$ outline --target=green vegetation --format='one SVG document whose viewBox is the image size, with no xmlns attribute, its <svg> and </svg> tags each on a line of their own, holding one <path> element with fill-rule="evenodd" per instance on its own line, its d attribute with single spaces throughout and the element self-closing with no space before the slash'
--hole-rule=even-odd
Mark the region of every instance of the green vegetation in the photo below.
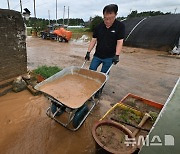
<svg viewBox="0 0 180 154">
<path fill-rule="evenodd" d="M 88 28 L 68 28 L 70 29 L 67 29 L 73 33 L 78 33 L 85 32 L 89 32 L 91 30 Z"/>
<path fill-rule="evenodd" d="M 41 31 L 47 29 L 47 25 L 49 25 L 49 20 L 47 19 L 38 18 L 30 17 L 29 20 L 26 20 L 25 23 L 27 27 L 31 27 L 36 28 L 37 31 Z M 83 19 L 77 18 L 74 19 L 70 18 L 69 21 L 69 25 L 71 26 L 80 25 L 84 25 L 84 23 Z M 59 19 L 58 18 L 57 23 L 62 24 L 63 24 L 63 19 Z M 55 24 L 56 22 L 56 20 L 50 20 L 51 25 L 52 24 Z M 67 24 L 68 22 L 68 21 L 66 18 L 64 21 L 64 24 Z"/>
<path fill-rule="evenodd" d="M 39 74 L 46 79 L 47 78 L 48 78 L 53 75 L 62 70 L 62 69 L 56 66 L 48 66 L 44 65 L 44 66 L 39 67 L 33 71 L 35 74 Z"/>
<path fill-rule="evenodd" d="M 142 118 L 142 117 L 136 114 L 132 111 L 128 109 L 119 109 L 118 107 L 117 111 L 118 109 L 118 114 L 116 114 L 116 119 L 119 120 L 123 121 L 130 124 L 133 124 L 134 121 L 136 123 L 139 124 Z"/>
<path fill-rule="evenodd" d="M 164 13 L 160 11 L 154 11 L 140 12 L 139 14 L 137 10 L 133 11 L 126 17 L 128 18 L 141 17 L 154 16 L 161 15 L 172 14 L 170 12 Z"/>
<path fill-rule="evenodd" d="M 151 119 L 153 124 L 154 124 L 158 116 L 158 113 L 150 111 L 149 113 L 152 119 Z"/>
<path fill-rule="evenodd" d="M 31 36 L 31 34 L 32 28 L 28 28 L 26 29 L 27 31 L 27 36 Z"/>
<path fill-rule="evenodd" d="M 96 17 L 92 18 L 92 20 L 90 24 L 90 30 L 93 31 L 94 31 L 95 27 L 100 23 L 104 21 L 103 20 L 102 17 L 98 16 L 94 16 Z"/>
</svg>

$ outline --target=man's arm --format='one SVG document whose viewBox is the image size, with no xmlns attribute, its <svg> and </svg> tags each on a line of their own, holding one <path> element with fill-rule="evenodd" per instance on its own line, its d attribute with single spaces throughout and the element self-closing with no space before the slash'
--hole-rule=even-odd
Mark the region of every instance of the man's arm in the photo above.
<svg viewBox="0 0 180 154">
<path fill-rule="evenodd" d="M 123 43 L 123 39 L 119 40 L 117 40 L 116 51 L 116 55 L 120 55 L 120 53 L 122 49 Z"/>
<path fill-rule="evenodd" d="M 90 53 L 94 47 L 97 41 L 97 39 L 96 38 L 92 38 L 92 39 L 89 45 L 88 50 L 85 57 L 85 60 L 90 60 Z"/>
<path fill-rule="evenodd" d="M 114 57 L 113 58 L 113 62 L 115 66 L 119 61 L 119 56 L 122 49 L 123 43 L 123 39 L 119 40 L 117 40 L 116 51 L 116 53 Z"/>
<path fill-rule="evenodd" d="M 88 48 L 88 52 L 91 52 L 95 45 L 97 41 L 97 38 L 92 38 L 91 42 L 90 43 Z"/>
</svg>

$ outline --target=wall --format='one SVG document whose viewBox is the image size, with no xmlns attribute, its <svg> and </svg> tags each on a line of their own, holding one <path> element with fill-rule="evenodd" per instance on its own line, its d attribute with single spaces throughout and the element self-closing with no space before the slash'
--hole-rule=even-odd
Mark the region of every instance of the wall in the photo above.
<svg viewBox="0 0 180 154">
<path fill-rule="evenodd" d="M 0 81 L 1 81 L 12 78 L 25 73 L 27 72 L 27 62 L 26 43 L 25 28 L 23 20 L 21 14 L 18 12 L 11 10 L 0 9 Z"/>
</svg>

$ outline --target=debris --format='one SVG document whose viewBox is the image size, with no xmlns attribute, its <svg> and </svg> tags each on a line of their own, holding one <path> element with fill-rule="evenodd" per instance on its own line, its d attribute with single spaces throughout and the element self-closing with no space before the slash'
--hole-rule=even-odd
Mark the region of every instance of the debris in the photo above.
<svg viewBox="0 0 180 154">
<path fill-rule="evenodd" d="M 176 47 L 176 46 L 172 49 L 174 50 L 168 51 L 171 53 L 169 54 L 175 55 L 179 55 L 180 53 L 180 47 Z"/>
<path fill-rule="evenodd" d="M 90 38 L 86 35 L 81 35 L 83 36 L 79 39 L 82 40 L 83 42 L 87 42 L 89 39 Z"/>
<path fill-rule="evenodd" d="M 19 77 L 18 77 L 14 80 L 12 85 L 12 89 L 14 92 L 18 92 L 22 91 L 26 89 L 26 83 L 22 78 L 20 75 Z"/>
<path fill-rule="evenodd" d="M 28 85 L 27 88 L 31 93 L 32 94 L 35 96 L 39 95 L 40 93 L 41 95 L 41 92 L 36 90 L 37 89 L 35 89 L 30 85 Z"/>
</svg>

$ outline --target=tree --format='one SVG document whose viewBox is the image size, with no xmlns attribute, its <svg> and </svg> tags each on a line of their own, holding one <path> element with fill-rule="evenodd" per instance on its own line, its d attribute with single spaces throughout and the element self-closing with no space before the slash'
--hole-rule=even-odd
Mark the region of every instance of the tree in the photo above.
<svg viewBox="0 0 180 154">
<path fill-rule="evenodd" d="M 137 10 L 133 11 L 126 17 L 128 18 L 137 17 L 138 12 L 137 11 Z"/>
<path fill-rule="evenodd" d="M 133 11 L 126 17 L 128 18 L 141 17 L 154 16 L 161 15 L 172 14 L 170 12 L 164 13 L 160 11 L 152 11 L 140 12 L 139 14 L 137 10 Z"/>
<path fill-rule="evenodd" d="M 95 27 L 100 23 L 104 21 L 103 20 L 102 17 L 98 16 L 94 16 L 96 17 L 92 18 L 92 20 L 90 24 L 90 30 L 93 31 L 94 31 Z"/>
</svg>

